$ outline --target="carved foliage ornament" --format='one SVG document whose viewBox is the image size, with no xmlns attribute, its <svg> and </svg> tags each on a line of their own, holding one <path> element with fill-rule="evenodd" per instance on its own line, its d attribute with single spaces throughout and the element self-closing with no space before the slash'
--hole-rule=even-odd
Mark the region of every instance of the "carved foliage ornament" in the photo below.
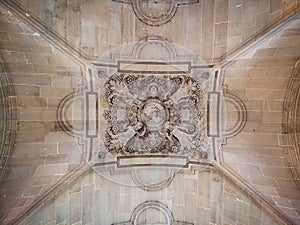
<svg viewBox="0 0 300 225">
<path fill-rule="evenodd" d="M 179 154 L 187 155 L 198 158 L 207 158 L 207 142 L 206 131 L 203 119 L 203 105 L 204 91 L 200 84 L 190 77 L 185 75 L 180 76 L 176 75 L 150 75 L 123 74 L 119 73 L 112 76 L 107 82 L 105 86 L 106 91 L 105 96 L 109 106 L 109 110 L 105 111 L 104 116 L 108 123 L 105 145 L 110 153 L 117 154 L 119 153 L 127 155 L 134 154 L 155 154 L 159 153 L 166 154 Z"/>
</svg>

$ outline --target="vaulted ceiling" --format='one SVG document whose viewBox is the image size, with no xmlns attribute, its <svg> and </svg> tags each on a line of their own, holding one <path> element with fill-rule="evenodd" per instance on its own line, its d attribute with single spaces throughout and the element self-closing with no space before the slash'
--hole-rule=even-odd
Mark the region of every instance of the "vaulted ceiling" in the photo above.
<svg viewBox="0 0 300 225">
<path fill-rule="evenodd" d="M 161 1 L 119 0 L 98 1 L 94 0 L 8 1 L 0 2 L 1 98 L 1 157 L 0 218 L 1 224 L 229 224 L 300 224 L 299 154 L 300 20 L 298 0 L 183 0 Z"/>
</svg>

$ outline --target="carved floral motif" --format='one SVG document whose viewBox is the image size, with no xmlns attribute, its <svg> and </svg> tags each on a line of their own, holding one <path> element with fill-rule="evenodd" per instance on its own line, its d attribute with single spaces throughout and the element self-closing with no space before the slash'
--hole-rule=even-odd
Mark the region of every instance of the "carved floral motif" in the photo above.
<svg viewBox="0 0 300 225">
<path fill-rule="evenodd" d="M 206 158 L 208 148 L 205 124 L 203 116 L 204 104 L 203 99 L 205 94 L 202 85 L 189 76 L 185 75 L 143 75 L 123 74 L 119 73 L 112 76 L 105 85 L 105 97 L 110 107 L 109 110 L 105 110 L 104 116 L 108 123 L 106 135 L 106 146 L 109 152 L 116 154 L 120 153 L 125 155 L 134 154 L 178 154 L 187 155 L 199 158 Z"/>
</svg>

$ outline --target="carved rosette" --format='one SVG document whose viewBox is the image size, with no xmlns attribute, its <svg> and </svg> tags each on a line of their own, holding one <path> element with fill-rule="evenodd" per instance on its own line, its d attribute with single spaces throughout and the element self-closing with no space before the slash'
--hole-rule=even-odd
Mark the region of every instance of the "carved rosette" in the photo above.
<svg viewBox="0 0 300 225">
<path fill-rule="evenodd" d="M 105 85 L 105 97 L 109 107 L 105 112 L 104 116 L 107 121 L 107 131 L 105 137 L 105 145 L 109 152 L 113 154 L 122 154 L 126 155 L 137 154 L 169 154 L 184 155 L 196 158 L 206 158 L 208 149 L 206 129 L 203 125 L 203 114 L 204 107 L 203 103 L 204 91 L 200 83 L 189 76 L 185 75 L 146 75 L 122 73 L 117 73 L 110 78 Z"/>
</svg>

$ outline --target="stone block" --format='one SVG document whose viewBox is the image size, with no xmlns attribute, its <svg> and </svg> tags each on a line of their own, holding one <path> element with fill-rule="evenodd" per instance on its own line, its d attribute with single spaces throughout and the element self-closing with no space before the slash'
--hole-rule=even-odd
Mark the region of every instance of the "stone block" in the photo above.
<svg viewBox="0 0 300 225">
<path fill-rule="evenodd" d="M 41 87 L 41 91 L 40 95 L 42 96 L 54 98 L 58 98 L 63 96 L 63 97 L 73 92 L 73 90 L 69 88 L 55 87 Z"/>
<path fill-rule="evenodd" d="M 185 194 L 185 206 L 184 208 L 185 220 L 190 220 L 194 221 L 196 218 L 197 213 L 196 202 L 195 196 L 191 194 Z"/>
<path fill-rule="evenodd" d="M 10 157 L 7 163 L 9 164 L 6 164 L 10 167 L 20 167 L 37 166 L 43 164 L 45 161 L 46 156 L 34 156 L 22 157 L 24 156 L 19 157 L 17 156 L 13 156 L 15 157 Z"/>
<path fill-rule="evenodd" d="M 271 89 L 261 90 L 263 89 L 256 89 L 252 88 L 254 89 L 247 89 L 246 92 L 246 98 L 252 100 L 273 100 L 280 101 L 284 99 L 285 93 L 285 89 L 276 89 L 276 91 Z"/>
<path fill-rule="evenodd" d="M 237 36 L 229 37 L 229 32 L 228 30 L 227 45 L 227 49 L 228 53 L 231 53 L 235 51 L 235 49 L 236 51 L 238 47 L 237 46 L 242 40 L 243 39 L 239 36 Z"/>
<path fill-rule="evenodd" d="M 1 30 L 2 30 L 15 33 L 22 33 L 23 30 L 22 29 L 17 23 L 1 22 L 0 21 L 0 26 Z"/>
<path fill-rule="evenodd" d="M 275 48 L 269 48 L 265 49 L 260 49 L 256 50 L 256 51 L 253 56 L 254 57 L 261 58 L 266 57 L 270 57 L 275 55 L 275 51 L 277 55 L 277 51 L 279 51 Z"/>
<path fill-rule="evenodd" d="M 223 152 L 224 161 L 227 162 L 236 162 L 238 161 L 238 157 L 237 154 L 228 152 Z"/>
<path fill-rule="evenodd" d="M 182 185 L 184 182 L 184 176 L 175 176 L 173 183 L 174 181 L 174 190 L 175 196 L 176 196 L 178 197 L 174 199 L 174 204 L 180 205 L 184 205 L 185 204 L 184 201 L 184 194 L 183 196 L 184 190 L 184 186 Z"/>
<path fill-rule="evenodd" d="M 298 200 L 291 200 L 287 198 L 273 197 L 274 201 L 276 204 L 277 205 L 281 207 L 285 207 L 289 208 L 300 209 L 300 202 L 299 198 Z"/>
<path fill-rule="evenodd" d="M 228 24 L 226 23 L 220 23 L 215 25 L 215 31 L 214 42 L 215 40 L 214 44 L 217 45 L 223 45 L 223 46 L 227 44 L 227 28 Z"/>
<path fill-rule="evenodd" d="M 21 52 L 6 51 L 2 51 L 4 52 L 2 53 L 4 58 L 5 58 L 5 61 L 9 62 L 26 63 L 27 63 L 27 61 L 24 54 Z"/>
<path fill-rule="evenodd" d="M 41 192 L 43 187 L 39 186 L 41 187 L 33 187 L 26 189 L 24 193 L 24 197 L 29 198 L 33 198 L 39 196 Z"/>
<path fill-rule="evenodd" d="M 210 173 L 208 172 L 202 172 L 204 173 L 199 173 L 198 177 L 198 181 L 199 180 L 203 182 L 198 182 L 198 195 L 197 193 L 198 199 L 198 205 L 205 208 L 208 208 L 210 203 Z"/>
<path fill-rule="evenodd" d="M 228 20 L 228 0 L 216 0 L 215 3 L 215 23 L 220 23 L 229 21 Z"/>
<path fill-rule="evenodd" d="M 202 19 L 202 32 L 205 33 L 209 33 L 213 32 L 213 28 L 214 14 L 215 0 L 210 0 L 212 1 L 203 1 L 203 6 L 202 10 L 203 14 Z"/>
<path fill-rule="evenodd" d="M 57 224 L 61 224 L 59 223 L 65 224 L 67 223 L 68 217 L 68 212 L 67 214 L 69 206 L 68 204 L 61 204 L 63 205 L 59 205 L 55 207 L 56 223 Z"/>
<path fill-rule="evenodd" d="M 261 219 L 254 217 L 250 216 L 250 224 L 253 225 L 262 225 L 262 223 Z"/>
<path fill-rule="evenodd" d="M 270 20 L 271 22 L 271 17 L 268 11 L 264 11 L 264 9 L 261 9 L 259 6 L 258 8 L 259 11 L 258 10 L 256 17 L 256 24 L 258 28 L 265 27 L 269 22 Z M 259 12 L 260 10 L 262 12 Z M 263 0 L 262 2 L 264 2 Z"/>
<path fill-rule="evenodd" d="M 67 155 L 66 162 L 69 163 L 78 163 L 82 161 L 84 159 L 79 151 L 80 150 L 75 149 L 74 150 L 73 154 L 71 154 Z"/>
<path fill-rule="evenodd" d="M 52 77 L 53 81 L 53 86 L 56 87 L 60 87 L 69 88 L 73 87 L 70 85 L 72 84 L 71 81 L 71 77 L 67 76 L 54 76 Z"/>
<path fill-rule="evenodd" d="M 277 135 L 275 134 L 271 134 L 263 133 L 259 134 L 253 133 L 240 133 L 238 136 L 238 138 L 233 137 L 231 140 L 232 141 L 235 143 L 245 144 L 248 145 L 253 145 L 253 147 L 260 146 L 277 146 Z"/>
<path fill-rule="evenodd" d="M 14 150 L 13 155 L 16 156 L 27 156 L 32 155 L 30 156 L 37 155 L 43 155 L 56 154 L 57 150 L 57 146 L 56 143 L 25 143 L 19 144 L 17 143 Z"/>
<path fill-rule="evenodd" d="M 80 21 L 80 13 L 79 6 L 76 6 L 76 7 L 68 9 L 68 14 L 69 18 L 67 22 L 67 30 L 68 36 L 79 37 L 80 35 L 81 24 Z"/>
<path fill-rule="evenodd" d="M 265 101 L 264 104 L 264 111 L 271 112 L 282 112 L 283 110 L 283 101 Z"/>
<path fill-rule="evenodd" d="M 279 122 L 264 122 L 260 125 L 259 132 L 264 133 L 273 133 L 275 134 L 282 133 L 282 123 L 278 121 Z"/>
<path fill-rule="evenodd" d="M 285 189 L 281 189 L 277 188 L 276 190 L 279 196 L 280 197 L 290 199 L 292 200 L 290 201 L 295 200 L 300 200 L 300 193 L 299 189 L 289 189 L 289 191 L 288 191 Z M 284 178 L 292 180 L 294 178 L 291 178 L 288 174 L 288 176 Z M 282 171 L 281 174 L 283 175 Z"/>
<path fill-rule="evenodd" d="M 225 81 L 228 82 L 230 82 L 227 80 L 235 79 L 233 80 L 237 79 L 241 79 L 241 77 L 242 75 L 242 78 L 246 78 L 246 74 L 247 74 L 249 69 L 247 68 L 230 68 L 232 67 L 224 69 L 225 75 Z"/>
<path fill-rule="evenodd" d="M 212 173 L 211 176 L 210 192 L 209 197 L 210 195 L 210 201 L 217 202 L 223 202 L 223 197 L 222 193 L 223 187 L 223 179 L 220 174 L 216 173 Z"/>
<path fill-rule="evenodd" d="M 68 168 L 68 164 L 64 163 L 60 164 L 50 164 L 42 165 L 38 166 L 35 172 L 34 176 L 40 176 L 57 175 L 62 175 L 66 173 Z"/>
<path fill-rule="evenodd" d="M 256 10 L 257 10 L 256 6 L 252 6 L 248 8 L 245 7 L 245 3 L 249 2 L 247 1 L 245 1 L 245 2 L 242 9 L 242 17 L 240 22 L 241 22 L 242 27 L 252 27 L 256 25 Z M 254 30 L 252 30 L 252 35 L 254 32 Z"/>
<path fill-rule="evenodd" d="M 0 40 L 5 41 L 10 41 L 9 34 L 8 36 L 7 32 L 3 31 L 0 31 Z"/>
<path fill-rule="evenodd" d="M 242 42 L 242 43 L 247 41 L 250 40 L 253 34 L 253 32 L 256 28 L 257 29 L 255 25 L 251 26 L 242 26 L 241 32 Z M 252 21 L 254 22 L 255 19 L 253 17 Z"/>
<path fill-rule="evenodd" d="M 114 44 L 120 45 L 121 43 L 121 35 L 119 35 L 121 32 L 122 27 L 121 18 L 120 12 L 114 11 L 110 11 L 109 18 L 109 27 L 111 28 L 113 28 L 108 30 L 108 34 L 109 40 L 108 38 L 109 45 Z M 139 20 L 135 20 L 137 26 L 138 21 L 140 24 L 143 22 L 139 22 Z M 138 30 L 136 28 L 136 35 Z"/>
<path fill-rule="evenodd" d="M 37 133 L 44 133 L 44 134 L 51 131 L 54 131 L 55 127 L 55 122 L 53 121 L 18 121 L 17 124 L 17 131 L 20 132 L 25 132 L 23 133 L 31 132 L 32 130 L 36 130 L 40 131 Z"/>
<path fill-rule="evenodd" d="M 38 46 L 46 46 L 51 47 L 51 46 L 50 42 L 43 37 L 38 35 L 37 35 L 33 36 L 33 37 Z"/>
<path fill-rule="evenodd" d="M 262 155 L 279 156 L 285 156 L 284 149 L 280 147 L 276 147 L 258 146 L 244 146 L 244 151 L 250 154 Z"/>
<path fill-rule="evenodd" d="M 227 46 L 215 46 L 214 53 L 214 59 L 221 60 L 225 59 L 227 50 Z M 199 51 L 201 51 L 200 49 Z"/>
<path fill-rule="evenodd" d="M 283 157 L 274 156 L 270 156 L 264 155 L 265 156 L 259 155 L 244 155 L 242 161 L 246 162 L 247 161 L 251 163 L 256 164 L 270 166 L 283 166 L 282 163 L 282 161 Z"/>
<path fill-rule="evenodd" d="M 28 63 L 33 64 L 46 65 L 50 64 L 49 63 L 47 59 L 44 55 L 40 54 L 25 53 L 26 58 L 28 62 Z"/>
<path fill-rule="evenodd" d="M 265 186 L 270 187 L 278 187 L 278 185 L 274 178 L 270 177 L 260 176 L 262 175 L 249 174 L 251 182 L 252 183 L 255 185 Z"/>
<path fill-rule="evenodd" d="M 204 33 L 201 40 L 201 46 L 202 52 L 200 53 L 200 57 L 205 60 L 211 60 L 213 55 L 213 33 Z"/>
<path fill-rule="evenodd" d="M 73 154 L 79 152 L 79 148 L 77 143 L 75 139 L 71 140 L 73 141 L 67 142 L 68 141 L 60 142 L 58 145 L 58 150 L 59 154 Z"/>
<path fill-rule="evenodd" d="M 47 109 L 28 108 L 27 108 L 18 108 L 17 111 L 17 115 L 19 120 L 30 121 L 34 120 L 35 121 L 55 121 L 56 119 L 56 112 L 55 110 Z"/>
<path fill-rule="evenodd" d="M 197 180 L 195 179 L 185 179 L 185 186 L 184 184 L 185 193 L 194 194 L 198 193 L 197 192 Z"/>
<path fill-rule="evenodd" d="M 283 116 L 282 117 L 282 112 L 264 112 L 263 115 L 262 121 L 267 123 L 270 122 L 279 122 L 279 124 L 282 120 Z"/>
<path fill-rule="evenodd" d="M 25 85 L 33 85 L 46 86 L 50 86 L 52 83 L 51 77 L 47 75 L 40 76 L 40 75 L 20 74 L 13 74 L 12 73 L 11 78 L 14 84 Z"/>
<path fill-rule="evenodd" d="M 296 29 L 289 29 L 285 30 L 285 31 L 282 36 L 284 37 L 289 36 L 300 36 L 300 29 L 298 28 L 294 28 Z"/>
<path fill-rule="evenodd" d="M 16 106 L 19 107 L 36 108 L 47 108 L 47 99 L 42 97 L 33 97 L 21 96 L 17 96 L 16 101 Z"/>
<path fill-rule="evenodd" d="M 27 62 L 7 62 L 7 64 L 9 68 L 11 74 L 31 74 L 35 71 L 33 71 L 33 66 L 31 64 L 27 64 Z"/>
<path fill-rule="evenodd" d="M 292 180 L 293 179 L 292 174 L 290 169 L 285 167 L 282 167 L 278 165 L 279 166 L 261 166 L 261 169 L 264 175 L 270 177 L 279 178 L 283 178 Z M 300 196 L 299 197 L 300 199 Z"/>
<path fill-rule="evenodd" d="M 15 140 L 17 144 L 26 143 L 40 143 L 44 142 L 45 138 L 43 133 L 36 133 L 32 134 L 27 132 L 25 133 L 18 133 L 16 136 L 16 140 Z"/>
<path fill-rule="evenodd" d="M 278 56 L 298 56 L 300 51 L 300 47 L 299 47 L 293 46 L 295 47 L 291 47 L 279 48 L 277 49 L 275 55 Z"/>
<path fill-rule="evenodd" d="M 13 43 L 22 44 L 24 43 L 34 46 L 36 45 L 36 43 L 32 35 L 30 34 L 15 33 L 11 34 L 9 32 L 10 39 L 11 39 Z"/>
<path fill-rule="evenodd" d="M 249 204 L 241 201 L 237 201 L 236 212 L 236 221 L 242 224 L 249 225 L 250 223 L 250 209 Z"/>
<path fill-rule="evenodd" d="M 296 210 L 291 208 L 279 207 L 278 207 L 281 211 L 285 213 L 285 215 L 289 216 L 291 219 L 294 218 L 298 218 L 299 215 L 298 214 Z"/>
<path fill-rule="evenodd" d="M 14 167 L 10 168 L 10 172 L 9 175 L 10 179 L 16 179 L 25 178 L 30 179 L 34 174 L 36 170 L 36 167 L 32 166 L 33 167 L 29 166 L 26 166 L 28 167 Z"/>
<path fill-rule="evenodd" d="M 270 0 L 270 13 L 271 13 L 281 10 L 282 6 L 282 1 L 274 0 Z"/>
<path fill-rule="evenodd" d="M 233 43 L 228 43 L 228 45 L 232 46 L 231 49 L 239 44 L 240 44 L 241 38 L 241 24 L 238 22 L 232 22 L 229 17 L 228 29 L 227 27 L 228 39 L 228 41 L 230 41 Z"/>
<path fill-rule="evenodd" d="M 62 98 L 57 98 L 59 97 L 55 98 L 47 97 L 48 102 L 47 100 L 48 108 L 51 109 L 57 109 L 59 105 L 61 102 Z"/>
<path fill-rule="evenodd" d="M 236 202 L 237 202 L 235 197 L 234 196 L 226 195 L 224 197 L 224 204 L 223 221 L 226 223 L 230 224 L 234 224 L 236 220 Z"/>
<path fill-rule="evenodd" d="M 241 59 L 236 61 L 233 65 L 235 68 L 238 68 L 243 67 L 241 68 L 250 67 L 256 67 L 258 63 L 258 60 L 254 58 L 250 58 L 252 59 Z"/>
<path fill-rule="evenodd" d="M 50 132 L 46 134 L 45 139 L 46 142 L 61 142 L 59 143 L 67 142 L 71 142 L 75 141 L 75 138 L 70 136 L 64 132 L 62 131 L 60 132 Z"/>
<path fill-rule="evenodd" d="M 5 205 L 6 210 L 8 210 L 12 208 L 19 207 L 23 206 L 27 200 L 26 198 L 21 198 L 11 199 L 1 198 L 1 204 Z"/>
<path fill-rule="evenodd" d="M 295 47 L 299 46 L 300 41 L 298 36 L 286 36 L 284 37 L 275 37 L 271 38 L 270 42 L 268 43 L 268 47 L 272 47 L 271 48 L 275 47 L 279 48 L 280 47 Z"/>
<path fill-rule="evenodd" d="M 88 224 L 92 222 L 93 221 L 94 207 L 94 199 L 93 195 L 94 189 L 94 185 L 86 185 L 82 187 L 82 205 L 84 206 L 82 209 L 82 220 L 83 224 Z"/>
<path fill-rule="evenodd" d="M 74 193 L 69 196 L 69 223 L 72 224 L 77 222 L 81 220 L 81 207 L 82 209 L 81 202 L 81 193 L 79 192 L 75 193 Z"/>
<path fill-rule="evenodd" d="M 243 173 L 258 175 L 261 175 L 262 174 L 259 166 L 253 164 L 245 163 L 237 163 L 237 168 Z"/>
<path fill-rule="evenodd" d="M 45 161 L 46 164 L 50 164 L 65 163 L 66 161 L 67 155 L 63 154 L 58 154 L 60 155 L 48 155 L 46 159 L 46 163 Z"/>
<path fill-rule="evenodd" d="M 33 180 L 33 186 L 39 186 L 48 185 L 52 184 L 54 180 L 54 176 L 52 175 L 48 175 L 50 176 L 44 176 L 34 177 Z"/>
<path fill-rule="evenodd" d="M 292 74 L 293 68 L 292 66 L 278 67 L 274 67 L 275 66 L 271 67 L 268 67 L 266 73 L 265 77 L 268 78 L 283 78 L 287 79 Z"/>
<path fill-rule="evenodd" d="M 18 95 L 21 96 L 39 96 L 40 90 L 41 89 L 37 86 L 27 85 L 14 85 L 15 93 L 18 97 Z"/>
<path fill-rule="evenodd" d="M 32 65 L 33 67 L 34 73 L 39 74 L 55 74 L 57 73 L 56 69 L 57 68 L 53 66 L 43 65 L 36 64 Z"/>
</svg>

